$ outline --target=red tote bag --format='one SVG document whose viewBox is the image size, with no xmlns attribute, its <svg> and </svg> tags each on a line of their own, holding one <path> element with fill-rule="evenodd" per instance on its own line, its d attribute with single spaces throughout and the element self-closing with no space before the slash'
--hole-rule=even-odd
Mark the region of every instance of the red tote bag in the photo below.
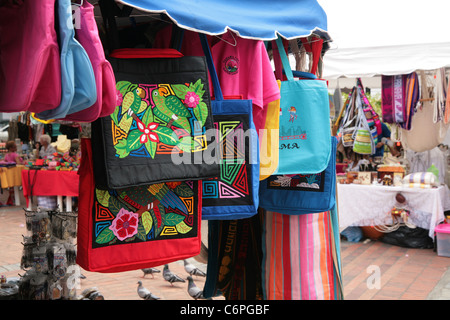
<svg viewBox="0 0 450 320">
<path fill-rule="evenodd" d="M 199 254 L 201 245 L 200 231 L 201 221 L 201 183 L 194 181 L 170 182 L 112 190 L 102 190 L 95 187 L 93 171 L 91 139 L 82 139 L 82 159 L 79 171 L 80 179 L 77 247 L 77 263 L 86 270 L 106 273 L 127 271 L 156 266 L 191 257 Z"/>
</svg>

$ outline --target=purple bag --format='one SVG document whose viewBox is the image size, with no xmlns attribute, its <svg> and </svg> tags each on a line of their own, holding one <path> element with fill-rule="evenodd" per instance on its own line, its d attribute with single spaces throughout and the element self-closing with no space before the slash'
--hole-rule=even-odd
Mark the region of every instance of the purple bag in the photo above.
<svg viewBox="0 0 450 320">
<path fill-rule="evenodd" d="M 61 103 L 61 71 L 59 47 L 55 27 L 55 0 L 41 0 L 39 1 L 24 1 L 2 6 L 0 12 L 0 112 L 12 112 L 29 111 L 37 113 L 55 108 Z"/>
</svg>

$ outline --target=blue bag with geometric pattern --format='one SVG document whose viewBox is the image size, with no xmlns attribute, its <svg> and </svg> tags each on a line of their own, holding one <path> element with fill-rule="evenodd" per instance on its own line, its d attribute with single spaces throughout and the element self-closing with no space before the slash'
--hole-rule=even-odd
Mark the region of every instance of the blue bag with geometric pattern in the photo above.
<svg viewBox="0 0 450 320">
<path fill-rule="evenodd" d="M 247 218 L 256 214 L 258 209 L 259 173 L 259 150 L 258 139 L 253 121 L 252 110 L 252 101 L 235 99 L 231 100 L 224 100 L 206 37 L 201 33 L 200 37 L 205 54 L 214 90 L 215 100 L 211 100 L 211 108 L 213 115 L 214 126 L 216 130 L 215 143 L 219 161 L 220 172 L 218 177 L 203 180 L 202 213 L 202 220 L 225 220 Z"/>
</svg>

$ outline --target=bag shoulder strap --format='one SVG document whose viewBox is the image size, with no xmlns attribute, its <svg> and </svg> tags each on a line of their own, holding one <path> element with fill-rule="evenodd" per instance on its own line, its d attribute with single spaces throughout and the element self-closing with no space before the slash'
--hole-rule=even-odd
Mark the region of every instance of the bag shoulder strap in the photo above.
<svg viewBox="0 0 450 320">
<path fill-rule="evenodd" d="M 210 75 L 213 85 L 215 100 L 219 101 L 223 100 L 223 96 L 222 92 L 215 67 L 213 61 L 211 53 L 207 39 L 205 34 L 203 34 L 199 33 L 199 38 L 200 36 L 201 43 L 206 59 L 207 62 Z"/>
<path fill-rule="evenodd" d="M 284 46 L 281 37 L 277 37 L 276 42 L 278 50 L 279 55 L 281 60 L 284 71 L 288 81 L 294 80 L 293 73 L 291 68 L 285 51 L 284 50 Z"/>
</svg>

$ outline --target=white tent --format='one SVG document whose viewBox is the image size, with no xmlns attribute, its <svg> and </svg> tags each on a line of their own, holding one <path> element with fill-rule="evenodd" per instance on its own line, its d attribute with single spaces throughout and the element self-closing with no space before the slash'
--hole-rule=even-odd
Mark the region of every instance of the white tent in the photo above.
<svg viewBox="0 0 450 320">
<path fill-rule="evenodd" d="M 448 17 L 450 10 L 450 1 L 446 0 L 383 0 L 371 1 L 349 0 L 318 0 L 327 14 L 329 34 L 333 40 L 324 57 L 323 65 L 323 78 L 330 80 L 342 77 L 352 78 L 361 77 L 372 77 L 378 75 L 406 74 L 416 70 L 429 70 L 450 66 L 450 25 Z"/>
</svg>

